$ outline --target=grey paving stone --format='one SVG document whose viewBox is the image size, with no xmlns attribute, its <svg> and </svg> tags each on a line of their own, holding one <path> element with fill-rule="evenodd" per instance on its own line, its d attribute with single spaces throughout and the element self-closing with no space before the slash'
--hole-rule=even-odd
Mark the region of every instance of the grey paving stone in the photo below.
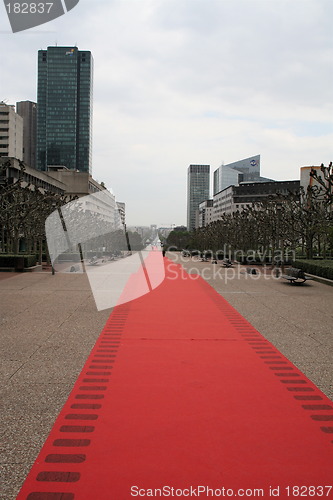
<svg viewBox="0 0 333 500">
<path fill-rule="evenodd" d="M 198 273 L 264 336 L 307 376 L 320 390 L 333 400 L 333 334 L 332 330 L 333 318 L 333 287 L 313 281 L 297 286 L 291 285 L 284 280 L 274 278 L 268 269 L 258 268 L 260 274 L 252 276 L 246 273 L 245 266 L 236 266 L 231 269 L 222 269 L 219 264 L 204 263 L 197 261 L 193 258 L 189 261 L 181 258 L 179 253 L 169 253 L 167 257 L 183 266 L 185 270 Z M 218 271 L 214 270 L 217 265 Z"/>
<path fill-rule="evenodd" d="M 1 436 L 0 470 L 2 487 L 1 500 L 14 500 L 27 474 L 51 429 L 54 421 L 66 400 L 93 346 L 112 310 L 97 312 L 87 277 L 81 274 L 24 273 L 0 281 L 0 396 Z M 269 271 L 264 269 L 259 276 L 254 278 L 244 272 L 244 268 L 228 269 L 219 268 L 214 270 L 213 265 L 192 260 L 181 262 L 178 254 L 169 254 L 170 259 L 175 259 L 194 274 L 203 273 L 206 280 L 265 337 L 274 345 L 329 397 L 333 400 L 333 359 L 332 310 L 333 288 L 320 283 L 313 282 L 297 287 L 271 277 Z M 208 320 L 204 333 L 210 332 L 213 339 L 215 325 Z M 183 327 L 173 333 L 181 336 Z"/>
<path fill-rule="evenodd" d="M 0 459 L 1 490 L 0 498 L 4 500 L 14 500 L 27 474 L 51 429 L 56 418 L 67 399 L 79 374 L 111 311 L 97 312 L 86 275 L 57 275 L 53 276 L 49 273 L 23 273 L 0 281 L 0 414 L 1 418 L 0 433 L 1 440 Z"/>
</svg>

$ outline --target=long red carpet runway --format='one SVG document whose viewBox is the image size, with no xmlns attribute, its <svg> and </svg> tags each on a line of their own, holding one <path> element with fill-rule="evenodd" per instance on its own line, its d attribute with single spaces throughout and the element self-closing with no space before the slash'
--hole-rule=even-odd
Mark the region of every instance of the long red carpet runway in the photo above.
<svg viewBox="0 0 333 500">
<path fill-rule="evenodd" d="M 114 309 L 86 363 L 71 393 L 17 498 L 23 500 L 127 500 L 133 498 L 253 496 L 287 498 L 298 496 L 333 498 L 333 404 L 311 382 L 202 279 L 185 273 L 181 267 L 166 260 L 166 280 L 149 294 Z"/>
</svg>

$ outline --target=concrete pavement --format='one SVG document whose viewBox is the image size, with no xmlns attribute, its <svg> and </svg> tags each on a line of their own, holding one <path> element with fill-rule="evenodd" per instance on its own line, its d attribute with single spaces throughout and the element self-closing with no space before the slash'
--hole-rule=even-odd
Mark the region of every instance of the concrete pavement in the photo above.
<svg viewBox="0 0 333 500">
<path fill-rule="evenodd" d="M 68 274 L 34 273 L 14 274 L 10 277 L 0 281 L 1 341 L 0 349 L 1 405 L 0 412 L 1 416 L 0 437 L 1 444 L 0 461 L 0 499 L 5 500 L 15 499 L 22 483 L 34 461 L 51 428 L 56 417 L 65 402 L 80 371 L 111 311 L 97 312 L 87 277 L 81 274 Z"/>
<path fill-rule="evenodd" d="M 262 334 L 271 342 L 315 384 L 322 391 L 333 401 L 333 287 L 312 280 L 302 285 L 292 285 L 282 278 L 277 279 L 273 277 L 270 269 L 257 266 L 258 275 L 246 274 L 246 266 L 237 266 L 225 270 L 221 265 L 202 262 L 196 258 L 184 258 L 178 253 L 170 253 L 169 258 L 182 265 L 186 271 L 194 274 L 199 274 Z"/>
<path fill-rule="evenodd" d="M 14 276 L 0 281 L 1 341 L 0 353 L 1 365 L 1 447 L 0 470 L 2 488 L 0 498 L 6 500 L 15 499 L 20 487 L 48 434 L 56 417 L 64 404 L 81 369 L 112 310 L 97 312 L 86 276 L 77 274 L 26 273 Z M 276 280 L 268 275 L 251 276 L 242 273 L 242 268 L 224 269 L 217 265 L 181 258 L 179 254 L 168 254 L 169 258 L 182 264 L 189 273 L 199 273 L 271 342 L 329 397 L 333 400 L 332 373 L 333 349 L 332 316 L 333 288 L 313 281 L 301 286 L 292 286 L 281 280 Z"/>
</svg>

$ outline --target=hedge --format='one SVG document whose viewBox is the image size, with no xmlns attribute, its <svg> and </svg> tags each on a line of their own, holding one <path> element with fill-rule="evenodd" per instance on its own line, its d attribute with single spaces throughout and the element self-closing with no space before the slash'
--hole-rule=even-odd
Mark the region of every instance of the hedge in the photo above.
<svg viewBox="0 0 333 500">
<path fill-rule="evenodd" d="M 75 262 L 79 262 L 80 260 L 80 254 L 78 253 L 61 253 L 57 258 L 58 262 L 64 261 Z"/>
<path fill-rule="evenodd" d="M 306 273 L 325 278 L 333 280 L 333 260 L 295 260 L 294 265 L 298 268 L 302 269 Z"/>
<path fill-rule="evenodd" d="M 17 268 L 21 267 L 20 265 L 20 261 L 23 257 L 24 261 L 24 268 L 26 268 L 36 266 L 37 262 L 37 258 L 36 255 L 23 255 L 25 254 L 17 255 L 13 255 L 4 254 L 0 255 L 0 267 L 6 267 L 10 268 L 12 267 Z"/>
</svg>

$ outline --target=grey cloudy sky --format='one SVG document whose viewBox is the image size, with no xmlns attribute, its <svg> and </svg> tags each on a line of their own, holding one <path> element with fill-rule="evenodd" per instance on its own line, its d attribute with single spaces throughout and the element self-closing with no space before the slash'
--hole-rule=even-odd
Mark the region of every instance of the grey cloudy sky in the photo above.
<svg viewBox="0 0 333 500">
<path fill-rule="evenodd" d="M 37 51 L 51 45 L 77 45 L 80 50 L 91 50 L 95 61 L 94 84 L 93 176 L 113 190 L 118 200 L 126 202 L 128 223 L 133 225 L 154 224 L 181 224 L 186 222 L 186 174 L 189 163 L 210 164 L 212 172 L 223 162 L 227 164 L 260 153 L 262 175 L 277 180 L 298 179 L 300 166 L 327 163 L 333 159 L 333 106 L 332 102 L 333 50 L 332 29 L 333 3 L 329 0 L 81 0 L 79 4 L 64 16 L 32 30 L 11 34 L 3 3 L 0 7 L 1 80 L 0 85 L 0 100 L 6 99 L 9 104 L 22 100 L 36 100 L 36 79 Z"/>
</svg>

